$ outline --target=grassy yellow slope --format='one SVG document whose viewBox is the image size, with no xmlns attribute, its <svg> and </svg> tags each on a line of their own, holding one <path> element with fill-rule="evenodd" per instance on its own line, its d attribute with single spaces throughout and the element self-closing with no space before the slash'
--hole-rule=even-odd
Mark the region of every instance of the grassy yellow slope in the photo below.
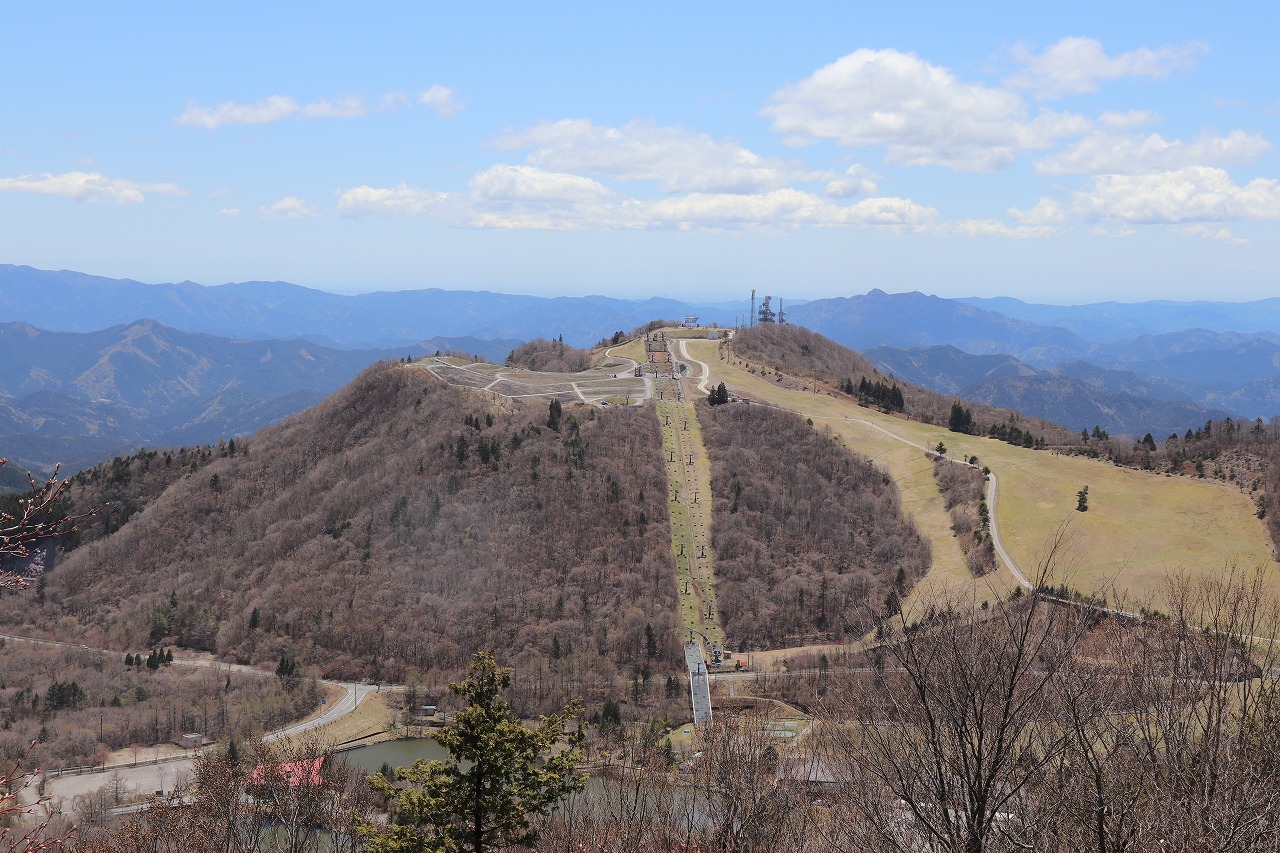
<svg viewBox="0 0 1280 853">
<path fill-rule="evenodd" d="M 943 588 L 972 591 L 979 600 L 1008 591 L 1015 582 L 1002 567 L 997 577 L 972 581 L 950 530 L 950 521 L 923 453 L 883 432 L 931 449 L 942 441 L 950 457 L 976 456 L 1000 477 L 1000 497 L 994 512 L 1004 544 L 1024 574 L 1032 574 L 1058 529 L 1068 523 L 1067 543 L 1050 579 L 1090 594 L 1115 589 L 1129 606 L 1163 606 L 1164 584 L 1170 573 L 1218 573 L 1228 566 L 1266 566 L 1272 592 L 1280 596 L 1280 575 L 1264 525 L 1256 518 L 1252 501 L 1231 484 L 1136 471 L 1093 460 L 1019 448 L 992 439 L 960 435 L 942 428 L 911 422 L 859 406 L 847 398 L 783 388 L 778 383 L 721 361 L 714 342 L 689 342 L 690 353 L 709 364 L 717 380 L 748 395 L 811 417 L 817 426 L 828 425 L 850 448 L 871 458 L 888 471 L 901 488 L 904 510 L 933 545 L 933 566 L 915 595 L 931 594 Z M 1076 493 L 1088 485 L 1088 512 L 1077 512 Z"/>
</svg>

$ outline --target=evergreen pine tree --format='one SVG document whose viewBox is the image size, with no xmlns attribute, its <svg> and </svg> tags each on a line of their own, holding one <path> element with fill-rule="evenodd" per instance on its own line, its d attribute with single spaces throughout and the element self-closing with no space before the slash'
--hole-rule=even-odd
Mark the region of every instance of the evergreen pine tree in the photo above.
<svg viewBox="0 0 1280 853">
<path fill-rule="evenodd" d="M 576 702 L 557 714 L 542 717 L 537 725 L 527 729 L 501 694 L 510 687 L 510 669 L 498 667 L 493 651 L 477 652 L 471 663 L 466 681 L 449 685 L 453 692 L 468 701 L 465 709 L 458 712 L 453 723 L 433 737 L 449 754 L 447 761 L 419 761 L 396 772 L 404 788 L 376 775 L 368 779 L 378 792 L 396 801 L 398 812 L 397 824 L 386 830 L 367 822 L 358 827 L 374 851 L 455 850 L 473 853 L 530 844 L 537 840 L 537 830 L 530 823 L 530 815 L 545 814 L 570 793 L 582 789 L 586 778 L 574 771 L 582 752 L 573 746 L 557 751 L 563 726 L 578 713 Z"/>
<path fill-rule="evenodd" d="M 646 657 L 651 660 L 658 658 L 658 648 L 655 635 L 653 630 L 651 624 L 646 624 L 645 629 L 645 639 Z"/>
</svg>

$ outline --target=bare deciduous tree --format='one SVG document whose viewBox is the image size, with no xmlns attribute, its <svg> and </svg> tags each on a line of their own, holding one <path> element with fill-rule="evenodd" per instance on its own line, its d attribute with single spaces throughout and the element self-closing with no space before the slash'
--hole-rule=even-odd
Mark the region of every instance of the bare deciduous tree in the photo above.
<svg viewBox="0 0 1280 853">
<path fill-rule="evenodd" d="M 10 557 L 23 558 L 30 556 L 34 543 L 71 531 L 76 521 L 88 517 L 93 512 L 72 516 L 58 516 L 55 507 L 66 491 L 70 481 L 58 479 L 58 467 L 54 471 L 45 483 L 39 485 L 32 475 L 28 474 L 29 492 L 18 499 L 16 511 L 10 512 L 0 509 L 0 558 Z M 22 577 L 12 572 L 0 571 L 0 591 L 25 589 L 27 583 Z M 0 458 L 0 466 L 8 464 L 7 458 Z"/>
<path fill-rule="evenodd" d="M 1067 746 L 1069 731 L 1060 723 L 1060 682 L 1089 626 L 1089 616 L 1074 607 L 1046 604 L 1033 592 L 983 610 L 972 601 L 936 603 L 919 623 L 908 613 L 898 614 L 880 651 L 884 664 L 834 694 L 833 717 L 853 723 L 831 726 L 835 764 L 848 772 L 849 807 L 861 821 L 851 832 L 875 841 L 874 849 L 909 851 L 924 849 L 976 853 L 1005 846 L 1035 845 L 1038 819 L 1029 799 Z M 1045 577 L 1062 542 L 1061 530 L 1037 573 Z"/>
<path fill-rule="evenodd" d="M 0 776 L 0 850 L 10 853 L 33 853 L 61 848 L 74 832 L 74 827 L 59 828 L 55 820 L 41 810 L 48 800 L 34 796 L 33 802 L 26 802 L 25 798 L 35 783 L 39 770 L 24 770 L 24 762 L 20 760 Z"/>
</svg>

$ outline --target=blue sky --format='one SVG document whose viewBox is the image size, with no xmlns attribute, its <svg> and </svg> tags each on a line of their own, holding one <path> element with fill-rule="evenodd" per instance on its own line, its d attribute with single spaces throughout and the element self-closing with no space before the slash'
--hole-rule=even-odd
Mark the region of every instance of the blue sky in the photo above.
<svg viewBox="0 0 1280 853">
<path fill-rule="evenodd" d="M 150 281 L 282 280 L 339 292 L 430 287 L 564 295 L 670 296 L 707 301 L 742 297 L 752 288 L 793 299 L 912 289 L 946 296 L 1003 295 L 1054 303 L 1161 298 L 1246 300 L 1276 295 L 1280 262 L 1280 76 L 1273 41 L 1280 19 L 1272 4 L 987 4 L 983 6 L 737 3 L 686 4 L 367 4 L 206 4 L 6 4 L 0 8 L 0 261 Z"/>
</svg>

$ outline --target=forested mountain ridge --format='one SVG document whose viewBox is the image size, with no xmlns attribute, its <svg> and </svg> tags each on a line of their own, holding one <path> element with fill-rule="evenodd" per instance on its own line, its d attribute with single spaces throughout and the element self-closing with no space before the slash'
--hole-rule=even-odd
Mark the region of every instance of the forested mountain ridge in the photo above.
<svg viewBox="0 0 1280 853">
<path fill-rule="evenodd" d="M 619 672 L 671 666 L 679 659 L 672 617 L 675 592 L 657 423 L 650 410 L 567 407 L 558 432 L 548 428 L 545 406 L 496 407 L 487 396 L 448 386 L 414 366 L 386 363 L 371 368 L 323 404 L 261 432 L 245 448 L 205 454 L 114 534 L 74 549 L 46 579 L 42 605 L 29 598 L 0 601 L 6 623 L 38 630 L 59 624 L 105 645 L 127 649 L 162 638 L 236 660 L 271 663 L 286 655 L 327 674 L 402 679 L 408 667 L 453 677 L 476 648 L 497 647 L 538 685 L 522 697 L 529 707 L 612 689 Z M 86 475 L 71 492 L 76 507 L 90 506 L 98 493 Z M 161 452 L 145 464 L 174 467 L 182 461 Z M 111 465 L 98 478 L 111 480 Z"/>
<path fill-rule="evenodd" d="M 698 416 L 712 465 L 713 535 L 719 606 L 727 636 L 752 648 L 775 648 L 821 641 L 843 642 L 858 639 L 872 628 L 890 591 L 903 596 L 930 567 L 929 545 L 903 515 L 896 485 L 883 471 L 805 422 L 800 415 L 764 406 L 702 405 Z"/>
<path fill-rule="evenodd" d="M 543 399 L 509 400 L 445 384 L 415 364 L 383 362 L 318 406 L 244 440 L 125 455 L 74 477 L 67 510 L 106 506 L 65 543 L 61 562 L 42 580 L 40 601 L 0 602 L 0 620 L 123 649 L 162 642 L 210 651 L 224 660 L 269 664 L 287 655 L 330 675 L 402 678 L 412 669 L 449 678 L 477 648 L 496 647 L 525 674 L 539 673 L 531 707 L 579 692 L 602 694 L 623 678 L 678 666 L 679 634 L 673 618 L 675 586 L 658 421 L 651 407 L 567 406 L 552 420 Z M 716 549 L 725 569 L 721 608 L 734 646 L 758 648 L 863 635 L 892 587 L 904 593 L 928 566 L 928 548 L 906 520 L 886 475 L 790 414 L 744 407 L 704 410 L 715 481 Z M 544 341 L 529 352 L 576 356 L 584 353 Z"/>
</svg>

